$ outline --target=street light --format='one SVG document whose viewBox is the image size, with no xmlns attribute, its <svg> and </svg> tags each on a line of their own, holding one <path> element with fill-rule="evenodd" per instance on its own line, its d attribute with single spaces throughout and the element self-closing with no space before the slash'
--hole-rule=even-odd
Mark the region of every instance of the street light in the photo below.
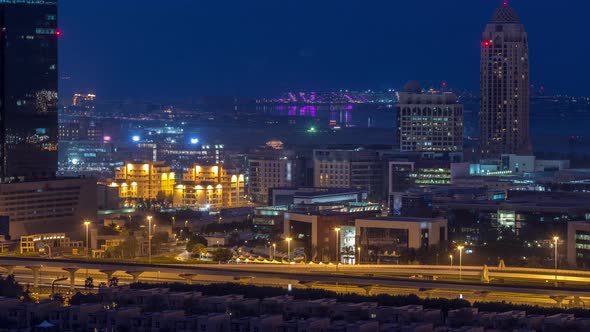
<svg viewBox="0 0 590 332">
<path fill-rule="evenodd" d="M 273 250 L 272 260 L 274 261 L 276 256 L 276 243 L 274 243 L 272 244 Z"/>
<path fill-rule="evenodd" d="M 291 260 L 290 255 L 290 243 L 292 240 L 292 238 L 291 237 L 287 237 L 285 240 L 287 241 L 288 249 L 288 262 L 292 261 Z"/>
<path fill-rule="evenodd" d="M 557 287 L 558 279 L 558 271 L 557 273 L 558 267 L 558 242 L 559 238 L 558 236 L 554 236 L 553 239 L 554 241 L 555 255 L 554 259 L 555 263 L 555 284 Z"/>
<path fill-rule="evenodd" d="M 358 249 L 358 265 L 362 264 L 361 263 L 361 248 L 360 246 L 356 249 Z"/>
<path fill-rule="evenodd" d="M 462 251 L 464 248 L 464 246 L 458 246 L 457 248 L 459 251 L 460 255 L 460 259 L 459 264 L 460 262 L 459 269 L 460 280 L 462 280 Z"/>
<path fill-rule="evenodd" d="M 341 229 L 338 227 L 337 226 L 334 230 L 336 231 L 336 260 L 337 264 L 340 263 L 340 252 L 339 233 Z"/>
<path fill-rule="evenodd" d="M 88 259 L 89 255 L 89 226 L 91 222 L 89 220 L 85 220 L 84 223 L 86 230 L 86 246 L 85 255 Z"/>
<path fill-rule="evenodd" d="M 453 266 L 453 256 L 451 253 L 449 256 L 450 260 L 450 264 L 452 268 Z"/>
<path fill-rule="evenodd" d="M 152 260 L 151 245 L 151 232 L 152 228 L 151 226 L 152 218 L 154 218 L 150 215 L 151 216 L 147 216 L 148 224 L 148 261 L 150 265 Z"/>
</svg>

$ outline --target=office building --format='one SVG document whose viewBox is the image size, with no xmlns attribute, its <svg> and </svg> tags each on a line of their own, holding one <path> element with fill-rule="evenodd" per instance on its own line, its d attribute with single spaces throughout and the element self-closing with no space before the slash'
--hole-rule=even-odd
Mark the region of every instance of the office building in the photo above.
<svg viewBox="0 0 590 332">
<path fill-rule="evenodd" d="M 389 162 L 389 205 L 391 214 L 398 214 L 402 207 L 402 197 L 404 193 L 413 188 L 421 188 L 433 186 L 450 186 L 454 178 L 465 177 L 469 175 L 469 163 L 452 163 L 448 161 L 436 160 L 413 160 L 397 160 Z"/>
<path fill-rule="evenodd" d="M 270 190 L 270 206 L 281 206 L 279 205 L 289 206 L 295 204 L 314 204 L 337 203 L 351 203 L 364 202 L 367 200 L 368 194 L 366 190 L 360 190 L 349 188 L 274 188 Z"/>
<path fill-rule="evenodd" d="M 269 190 L 273 188 L 290 187 L 293 185 L 293 181 L 294 161 L 286 157 L 280 158 L 249 159 L 249 192 L 253 201 L 259 203 L 268 204 L 269 200 Z"/>
<path fill-rule="evenodd" d="M 514 9 L 505 2 L 495 11 L 491 21 L 487 25 L 483 34 L 481 48 L 481 102 L 480 121 L 481 151 L 483 156 L 498 157 L 502 154 L 526 154 L 531 152 L 529 137 L 529 64 L 528 39 L 527 34 Z"/>
<path fill-rule="evenodd" d="M 174 192 L 174 205 L 178 207 L 196 207 L 202 209 L 208 209 L 231 208 L 238 207 L 248 204 L 247 200 L 245 196 L 245 177 L 238 170 L 219 165 L 208 166 L 204 165 L 194 165 L 188 171 L 184 173 L 182 183 L 177 185 Z"/>
<path fill-rule="evenodd" d="M 368 191 L 368 195 L 369 199 L 379 201 L 383 197 L 384 189 L 383 183 L 385 178 L 384 167 L 384 163 L 377 151 L 357 149 L 353 150 L 329 149 L 314 150 L 313 154 L 314 166 L 314 186 L 326 188 L 351 188 Z"/>
<path fill-rule="evenodd" d="M 31 181 L 15 183 L 5 183 L 0 186 L 0 216 L 7 216 L 9 223 L 9 231 L 2 225 L 1 234 L 16 239 L 23 235 L 45 233 L 53 233 L 60 232 L 68 234 L 73 234 L 76 239 L 83 231 L 82 220 L 87 219 L 94 220 L 96 216 L 97 195 L 96 180 L 86 178 L 64 178 L 50 181 Z"/>
<path fill-rule="evenodd" d="M 568 222 L 567 232 L 567 260 L 570 267 L 587 269 L 590 265 L 590 221 L 586 220 L 584 221 L 574 221 Z"/>
<path fill-rule="evenodd" d="M 4 178 L 25 177 L 45 178 L 55 176 L 57 169 L 57 144 L 58 140 L 57 101 L 58 80 L 57 61 L 57 40 L 60 34 L 57 28 L 57 1 L 0 1 L 0 8 L 0 86 L 0 138 L 1 152 L 0 176 Z"/>
<path fill-rule="evenodd" d="M 164 200 L 171 201 L 174 189 L 176 174 L 170 170 L 170 167 L 163 162 L 127 162 L 122 166 L 117 168 L 114 181 L 111 182 L 110 186 L 119 188 L 119 194 L 121 199 L 126 201 L 127 205 L 132 205 L 139 200 Z"/>
<path fill-rule="evenodd" d="M 456 95 L 452 93 L 422 93 L 422 89 L 417 82 L 413 81 L 406 84 L 403 92 L 399 92 L 399 101 L 397 105 L 397 136 L 400 151 L 463 151 L 463 105 L 459 103 Z"/>
</svg>

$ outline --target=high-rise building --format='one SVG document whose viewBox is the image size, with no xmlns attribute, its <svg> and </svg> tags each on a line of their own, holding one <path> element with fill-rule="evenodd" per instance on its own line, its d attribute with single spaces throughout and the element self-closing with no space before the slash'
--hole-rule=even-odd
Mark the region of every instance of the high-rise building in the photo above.
<svg viewBox="0 0 590 332">
<path fill-rule="evenodd" d="M 504 2 L 495 12 L 490 23 L 486 26 L 483 36 L 481 47 L 481 102 L 480 121 L 481 151 L 483 156 L 490 157 L 498 157 L 502 154 L 523 154 L 530 153 L 531 148 L 529 138 L 529 73 L 528 40 L 527 34 L 514 9 Z"/>
<path fill-rule="evenodd" d="M 451 93 L 436 94 L 432 93 L 423 93 L 420 86 L 417 82 L 413 81 L 405 85 L 404 92 L 398 92 L 399 101 L 397 107 L 397 122 L 398 126 L 397 135 L 400 151 L 463 151 L 463 105 L 459 103 L 455 94 Z"/>
<path fill-rule="evenodd" d="M 1 0 L 0 5 L 0 150 L 1 157 L 0 176 L 4 178 L 20 177 L 39 178 L 55 176 L 57 168 L 57 148 L 58 136 L 57 103 L 58 78 L 57 69 L 57 40 L 60 34 L 57 28 L 57 1 L 41 0 L 32 1 L 10 0 Z"/>
</svg>

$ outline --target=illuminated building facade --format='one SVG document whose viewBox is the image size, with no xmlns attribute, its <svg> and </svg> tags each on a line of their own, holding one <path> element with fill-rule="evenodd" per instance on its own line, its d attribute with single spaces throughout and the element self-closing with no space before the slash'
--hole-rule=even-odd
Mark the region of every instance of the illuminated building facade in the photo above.
<svg viewBox="0 0 590 332">
<path fill-rule="evenodd" d="M 245 177 L 236 170 L 232 170 L 220 165 L 209 166 L 193 165 L 188 172 L 184 172 L 182 184 L 176 185 L 174 193 L 174 206 L 183 207 L 189 206 L 204 209 L 230 208 L 243 206 L 249 203 L 245 197 Z"/>
<path fill-rule="evenodd" d="M 3 178 L 22 177 L 45 178 L 55 176 L 57 169 L 58 118 L 57 111 L 58 88 L 57 67 L 57 40 L 60 33 L 57 27 L 57 1 L 0 1 L 0 88 L 0 151 L 2 160 L 0 174 Z"/>
<path fill-rule="evenodd" d="M 115 179 L 110 185 L 114 187 L 119 187 L 119 194 L 120 198 L 130 203 L 137 200 L 172 200 L 176 176 L 164 162 L 127 162 L 115 171 Z"/>
<path fill-rule="evenodd" d="M 389 205 L 391 213 L 396 213 L 400 211 L 402 207 L 402 196 L 409 190 L 415 188 L 421 188 L 433 186 L 444 186 L 451 185 L 453 179 L 459 177 L 466 177 L 469 175 L 470 163 L 452 163 L 447 161 L 431 160 L 402 160 L 398 161 L 389 161 Z"/>
<path fill-rule="evenodd" d="M 92 94 L 75 94 L 73 97 L 72 106 L 86 110 L 94 110 L 95 108 L 95 103 L 96 95 Z"/>
<path fill-rule="evenodd" d="M 383 185 L 385 177 L 384 168 L 384 163 L 381 159 L 378 152 L 367 150 L 335 150 L 314 150 L 313 154 L 314 166 L 314 186 L 324 188 L 350 188 L 367 190 L 369 194 L 369 199 L 379 200 L 383 195 Z"/>
<path fill-rule="evenodd" d="M 436 94 L 424 93 L 417 82 L 406 83 L 405 91 L 399 93 L 399 101 L 397 105 L 397 120 L 398 126 L 397 135 L 400 151 L 461 151 L 463 147 L 463 106 L 458 101 L 456 95 L 449 93 Z"/>
<path fill-rule="evenodd" d="M 481 102 L 480 121 L 481 151 L 483 156 L 490 157 L 498 157 L 502 154 L 529 154 L 531 149 L 529 138 L 529 67 L 528 36 L 516 13 L 505 1 L 495 12 L 490 23 L 486 27 L 482 37 L 481 54 Z"/>
</svg>

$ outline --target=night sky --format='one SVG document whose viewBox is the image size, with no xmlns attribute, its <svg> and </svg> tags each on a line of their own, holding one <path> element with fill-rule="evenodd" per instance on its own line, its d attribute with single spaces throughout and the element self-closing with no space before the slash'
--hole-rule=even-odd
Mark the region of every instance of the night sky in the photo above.
<svg viewBox="0 0 590 332">
<path fill-rule="evenodd" d="M 104 98 L 143 98 L 184 101 L 204 95 L 270 96 L 288 90 L 367 89 L 400 88 L 406 80 L 416 79 L 426 84 L 446 80 L 451 87 L 478 91 L 480 34 L 501 0 L 213 0 L 59 0 L 61 37 L 60 53 L 61 95 L 68 98 L 74 92 L 93 92 Z M 587 95 L 590 70 L 587 16 L 590 11 L 590 0 L 511 0 L 511 4 L 517 11 L 529 34 L 532 83 L 545 85 L 547 91 Z"/>
</svg>

